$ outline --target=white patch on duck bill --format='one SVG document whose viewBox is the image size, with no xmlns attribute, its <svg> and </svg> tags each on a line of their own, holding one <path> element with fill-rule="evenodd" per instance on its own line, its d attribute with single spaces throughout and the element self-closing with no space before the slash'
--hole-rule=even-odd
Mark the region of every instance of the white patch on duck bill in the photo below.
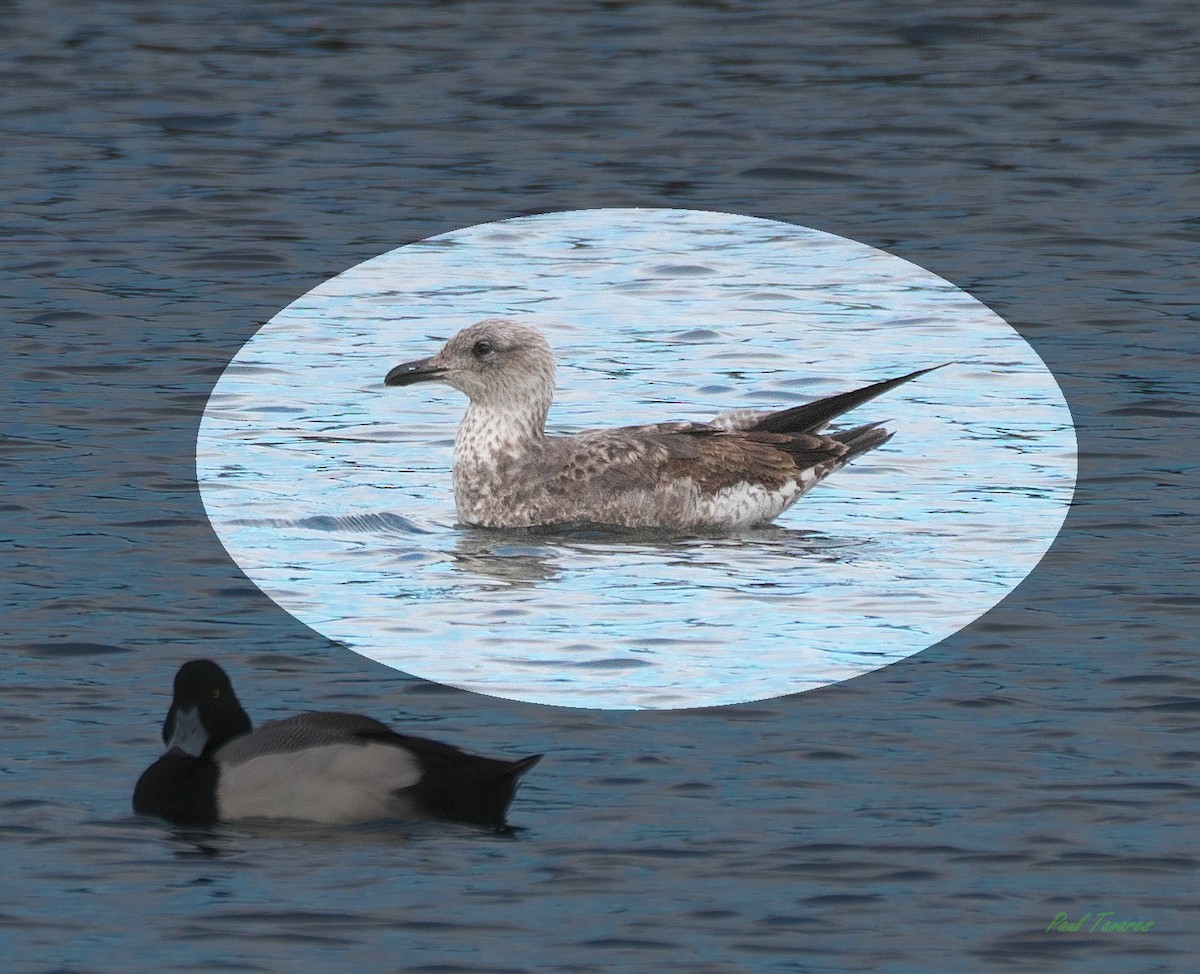
<svg viewBox="0 0 1200 974">
<path fill-rule="evenodd" d="M 261 755 L 236 764 L 222 763 L 219 751 L 216 756 L 220 771 L 216 792 L 218 817 L 223 820 L 251 818 L 283 818 L 329 824 L 357 822 L 411 815 L 414 809 L 394 792 L 417 783 L 423 774 L 417 760 L 403 748 L 376 742 L 327 745 Z"/>
<path fill-rule="evenodd" d="M 171 737 L 166 743 L 166 750 L 178 749 L 193 757 L 199 757 L 207 745 L 209 734 L 203 723 L 198 708 L 176 708 Z"/>
</svg>

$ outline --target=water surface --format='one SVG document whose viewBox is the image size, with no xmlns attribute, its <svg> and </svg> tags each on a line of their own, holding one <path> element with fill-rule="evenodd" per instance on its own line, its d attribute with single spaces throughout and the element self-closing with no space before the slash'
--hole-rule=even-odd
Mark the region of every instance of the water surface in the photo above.
<svg viewBox="0 0 1200 974">
<path fill-rule="evenodd" d="M 665 708 L 731 703 L 812 689 L 895 662 L 947 637 L 996 603 L 1040 561 L 1063 521 L 1074 487 L 1075 445 L 1070 413 L 1052 376 L 1025 340 L 980 302 L 921 268 L 842 237 L 772 221 L 678 209 L 604 209 L 548 214 L 468 228 L 404 247 L 348 270 L 287 306 L 240 350 L 211 394 L 198 440 L 198 475 L 207 510 L 226 548 L 262 590 L 308 625 L 357 652 L 426 678 L 509 698 L 574 707 Z M 769 528 L 705 537 L 479 532 L 456 525 L 448 468 L 463 397 L 447 388 L 383 389 L 387 363 L 422 357 L 461 326 L 501 314 L 543 329 L 562 363 L 561 394 L 549 421 L 551 432 L 679 419 L 708 420 L 726 408 L 783 408 L 956 359 L 840 420 L 843 426 L 887 418 L 896 439 L 820 484 Z"/>
<path fill-rule="evenodd" d="M 390 974 L 518 971 L 795 974 L 799 972 L 1177 974 L 1195 969 L 1198 865 L 1196 561 L 1196 349 L 1195 8 L 1186 4 L 974 6 L 970 11 L 878 3 L 414 4 L 60 3 L 4 6 L 2 177 L 8 258 L 1 269 L 5 571 L 0 573 L 4 671 L 0 720 L 0 954 L 20 974 L 349 970 Z M 213 533 L 195 483 L 196 432 L 209 395 L 238 349 L 283 307 L 340 272 L 409 242 L 525 214 L 607 207 L 671 207 L 735 213 L 821 229 L 895 254 L 968 291 L 1015 327 L 1054 373 L 1077 421 L 1081 482 L 1061 534 L 1034 572 L 976 622 L 911 658 L 814 692 L 707 710 L 604 711 L 540 706 L 441 687 L 341 649 L 279 608 L 242 574 Z M 510 819 L 525 830 L 508 842 L 451 827 L 270 835 L 235 827 L 188 833 L 128 813 L 133 781 L 154 758 L 176 666 L 195 656 L 222 661 L 256 721 L 322 708 L 366 713 L 408 730 L 495 755 L 549 752 L 521 788 Z M 560 332 L 562 427 L 612 422 L 570 412 L 585 369 L 615 368 L 604 396 L 658 418 L 683 406 L 762 405 L 762 393 L 827 391 L 842 375 L 823 359 L 794 362 L 790 391 L 760 364 L 709 394 L 686 380 L 672 402 L 643 402 L 647 347 L 605 364 L 592 334 Z M 389 348 L 363 382 L 388 412 L 388 442 L 420 409 L 445 448 L 462 400 L 374 387 L 390 365 L 430 350 L 452 321 Z M 936 386 L 914 385 L 874 408 L 901 428 L 887 462 L 906 462 Z M 1109 910 L 1157 924 L 1147 935 L 1047 934 L 1053 916 Z M 426 471 L 427 537 L 451 538 L 444 454 Z M 828 506 L 880 482 L 865 469 L 820 487 Z M 540 570 L 543 541 L 484 561 L 519 572 Z M 381 515 L 402 507 L 372 500 L 354 510 Z M 562 557 L 601 559 L 585 541 Z M 681 292 L 706 280 L 675 275 Z"/>
</svg>

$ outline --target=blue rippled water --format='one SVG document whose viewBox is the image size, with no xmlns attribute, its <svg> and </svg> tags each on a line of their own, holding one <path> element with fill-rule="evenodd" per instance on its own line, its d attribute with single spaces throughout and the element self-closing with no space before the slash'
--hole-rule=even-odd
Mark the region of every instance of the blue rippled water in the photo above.
<svg viewBox="0 0 1200 974">
<path fill-rule="evenodd" d="M 1194 415 L 1197 288 L 1193 4 L 978 5 L 968 12 L 879 4 L 494 4 L 477 0 L 402 5 L 65 3 L 5 5 L 3 176 L 8 259 L 1 270 L 5 571 L 0 579 L 4 664 L 0 782 L 0 957 L 15 972 L 364 970 L 393 972 L 606 971 L 684 972 L 1189 971 L 1195 967 L 1198 791 Z M 410 678 L 339 647 L 278 609 L 233 565 L 205 516 L 192 465 L 206 398 L 236 351 L 277 310 L 341 270 L 414 240 L 503 218 L 570 209 L 643 206 L 735 212 L 829 231 L 896 254 L 965 289 L 1011 323 L 1056 375 L 1079 432 L 1080 483 L 1063 533 L 1031 576 L 977 622 L 918 655 L 842 684 L 758 703 L 671 712 L 588 711 L 505 701 Z M 492 755 L 548 752 L 514 802 L 510 840 L 450 825 L 347 829 L 176 828 L 129 814 L 131 783 L 154 756 L 172 674 L 182 659 L 221 659 L 258 721 L 313 708 L 352 710 Z M 1153 925 L 1142 932 L 1091 929 L 1104 912 Z"/>
<path fill-rule="evenodd" d="M 237 566 L 283 608 L 337 643 L 422 678 L 528 702 L 615 709 L 716 705 L 768 698 L 848 679 L 913 654 L 957 631 L 997 603 L 1033 569 L 1058 534 L 1073 493 L 1076 461 L 1071 415 L 1051 374 L 1019 335 L 979 302 L 923 269 L 843 238 L 773 221 L 671 208 L 605 208 L 510 219 L 433 238 L 365 262 L 296 299 L 240 349 L 209 397 L 197 444 L 197 475 L 206 512 Z M 689 537 L 655 532 L 479 532 L 457 526 L 448 470 L 462 395 L 426 386 L 403 395 L 382 386 L 379 362 L 433 351 L 429 337 L 499 313 L 517 314 L 553 338 L 564 376 L 551 430 L 716 416 L 724 408 L 794 405 L 937 364 L 945 367 L 849 415 L 847 426 L 885 416 L 898 441 L 832 477 L 767 528 Z"/>
</svg>

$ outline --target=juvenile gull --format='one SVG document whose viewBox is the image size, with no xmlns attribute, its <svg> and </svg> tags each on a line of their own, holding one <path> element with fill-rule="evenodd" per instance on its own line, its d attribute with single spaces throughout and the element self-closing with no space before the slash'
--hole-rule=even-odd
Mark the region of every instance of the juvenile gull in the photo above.
<svg viewBox="0 0 1200 974">
<path fill-rule="evenodd" d="M 433 357 L 395 366 L 384 379 L 389 387 L 439 380 L 466 394 L 470 402 L 458 430 L 453 453 L 453 487 L 459 521 L 468 525 L 497 528 L 589 525 L 662 528 L 687 531 L 737 528 L 768 524 L 819 482 L 859 456 L 887 442 L 892 436 L 876 422 L 837 432 L 821 432 L 832 418 L 932 369 L 928 369 L 781 411 L 733 410 L 707 423 L 675 422 L 588 431 L 573 435 L 548 436 L 544 427 L 555 389 L 555 361 L 549 345 L 539 331 L 506 319 L 487 319 L 461 330 Z"/>
</svg>

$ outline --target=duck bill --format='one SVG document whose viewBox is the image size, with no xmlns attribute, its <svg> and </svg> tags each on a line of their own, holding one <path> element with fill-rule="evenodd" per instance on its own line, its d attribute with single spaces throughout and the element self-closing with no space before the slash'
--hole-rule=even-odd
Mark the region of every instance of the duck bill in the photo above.
<svg viewBox="0 0 1200 974">
<path fill-rule="evenodd" d="M 185 708 L 173 704 L 164 726 L 164 738 L 166 751 L 177 749 L 193 757 L 199 757 L 207 746 L 209 734 L 203 722 L 199 707 Z"/>
<path fill-rule="evenodd" d="M 421 382 L 434 381 L 441 379 L 447 371 L 435 362 L 436 357 L 432 357 L 401 364 L 395 367 L 388 372 L 384 380 L 385 386 L 405 386 Z"/>
</svg>

